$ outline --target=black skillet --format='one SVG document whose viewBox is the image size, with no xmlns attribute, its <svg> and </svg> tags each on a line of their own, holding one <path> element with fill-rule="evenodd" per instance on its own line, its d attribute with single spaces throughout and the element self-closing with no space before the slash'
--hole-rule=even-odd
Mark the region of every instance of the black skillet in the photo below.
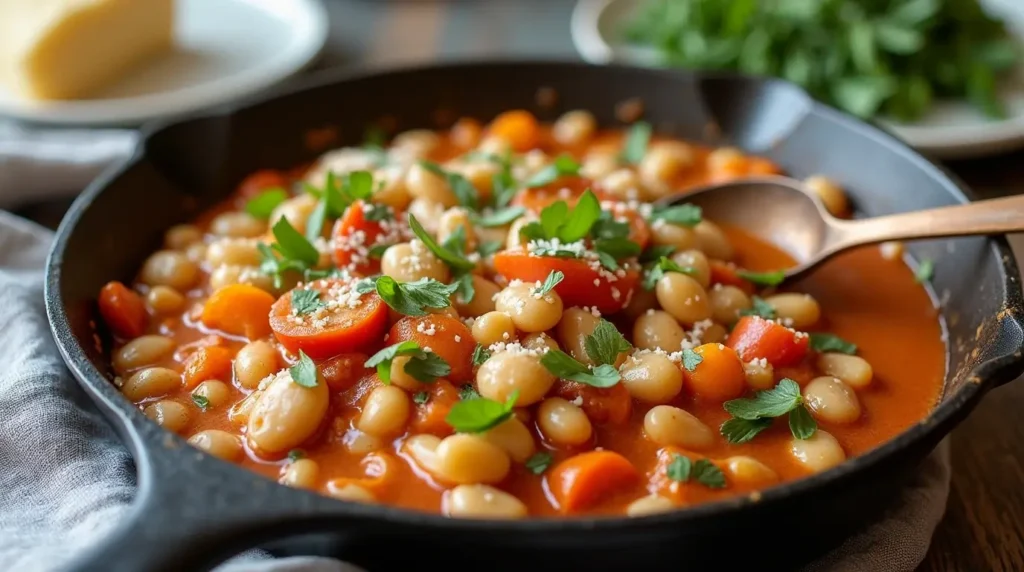
<svg viewBox="0 0 1024 572">
<path fill-rule="evenodd" d="M 528 108 L 549 121 L 567 109 L 589 109 L 606 125 L 616 125 L 615 105 L 631 98 L 641 98 L 647 119 L 663 131 L 717 145 L 732 144 L 773 159 L 796 177 L 825 172 L 845 184 L 861 215 L 873 216 L 967 201 L 969 194 L 949 176 L 886 133 L 819 104 L 788 83 L 746 77 L 562 63 L 504 62 L 445 65 L 357 76 L 335 74 L 284 95 L 148 129 L 131 160 L 104 175 L 80 196 L 62 223 L 48 263 L 46 305 L 55 338 L 68 365 L 131 449 L 138 471 L 139 489 L 135 504 L 111 538 L 77 560 L 75 570 L 134 571 L 204 570 L 244 549 L 274 541 L 287 552 L 308 548 L 293 537 L 318 533 L 319 548 L 375 571 L 406 565 L 438 565 L 453 569 L 554 569 L 619 570 L 654 564 L 680 569 L 714 565 L 788 568 L 811 559 L 881 512 L 918 463 L 971 410 L 985 392 L 1018 376 L 1022 370 L 1022 295 L 1017 265 L 1004 238 L 978 238 L 914 244 L 910 252 L 937 260 L 933 286 L 940 299 L 948 336 L 948 372 L 943 399 L 931 416 L 888 443 L 823 474 L 764 491 L 759 498 L 736 498 L 655 517 L 495 522 L 458 520 L 382 506 L 346 503 L 283 486 L 195 450 L 147 419 L 110 384 L 109 347 L 101 330 L 102 349 L 94 339 L 97 290 L 110 279 L 129 280 L 171 224 L 183 222 L 226 196 L 244 175 L 261 168 L 290 168 L 316 157 L 310 133 L 336 132 L 339 144 L 357 144 L 368 125 L 387 116 L 400 128 L 433 127 L 464 114 L 485 120 L 509 108 Z M 553 106 L 538 105 L 538 88 L 558 95 Z"/>
</svg>

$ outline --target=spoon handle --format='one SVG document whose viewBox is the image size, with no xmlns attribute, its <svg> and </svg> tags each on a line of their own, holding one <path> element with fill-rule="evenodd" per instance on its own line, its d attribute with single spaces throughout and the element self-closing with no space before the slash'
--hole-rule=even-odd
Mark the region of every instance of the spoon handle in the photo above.
<svg viewBox="0 0 1024 572">
<path fill-rule="evenodd" d="M 831 226 L 826 249 L 835 251 L 859 245 L 889 241 L 975 235 L 992 235 L 1024 231 L 1024 196 L 1014 196 L 959 205 L 853 221 L 835 221 Z"/>
</svg>

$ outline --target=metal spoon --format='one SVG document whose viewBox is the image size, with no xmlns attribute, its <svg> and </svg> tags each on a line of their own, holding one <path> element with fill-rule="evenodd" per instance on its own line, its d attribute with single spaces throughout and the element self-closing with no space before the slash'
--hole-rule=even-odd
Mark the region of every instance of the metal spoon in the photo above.
<svg viewBox="0 0 1024 572">
<path fill-rule="evenodd" d="M 797 266 L 784 270 L 787 281 L 804 275 L 838 253 L 859 246 L 890 241 L 976 235 L 991 235 L 1024 231 L 1024 196 L 1016 196 L 932 209 L 857 220 L 838 219 L 830 214 L 819 199 L 798 181 L 785 177 L 760 177 L 713 185 L 663 198 L 655 204 L 662 207 L 685 202 L 701 206 L 705 219 L 741 227 L 787 252 L 797 261 Z"/>
</svg>

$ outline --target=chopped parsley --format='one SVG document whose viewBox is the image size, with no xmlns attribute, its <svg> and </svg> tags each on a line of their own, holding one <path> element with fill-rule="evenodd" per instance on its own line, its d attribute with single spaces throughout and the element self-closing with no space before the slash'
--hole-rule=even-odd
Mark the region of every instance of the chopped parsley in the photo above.
<svg viewBox="0 0 1024 572">
<path fill-rule="evenodd" d="M 304 452 L 300 449 L 293 449 L 288 452 L 287 457 L 289 461 L 294 462 L 302 459 L 306 456 Z"/>
<path fill-rule="evenodd" d="M 461 386 L 459 390 L 459 400 L 469 400 L 481 398 L 479 394 L 473 386 L 472 384 L 466 384 Z"/>
<path fill-rule="evenodd" d="M 666 468 L 667 475 L 672 481 L 683 482 L 695 481 L 709 488 L 724 488 L 726 484 L 724 473 L 708 459 L 700 459 L 694 462 L 688 457 L 678 454 L 673 454 L 673 458 Z"/>
<path fill-rule="evenodd" d="M 550 350 L 541 357 L 541 364 L 557 377 L 600 388 L 611 387 L 618 383 L 621 377 L 615 364 L 621 352 L 629 351 L 632 347 L 615 327 L 609 322 L 602 320 L 591 334 L 584 339 L 584 348 L 588 356 L 596 365 L 592 369 L 561 350 Z"/>
<path fill-rule="evenodd" d="M 299 360 L 289 368 L 290 375 L 294 383 L 303 387 L 309 388 L 316 387 L 318 383 L 318 373 L 315 363 L 301 349 L 299 352 Z"/>
<path fill-rule="evenodd" d="M 619 156 L 620 161 L 627 164 L 635 165 L 640 163 L 646 153 L 653 129 L 649 123 L 642 121 L 638 121 L 632 125 Z"/>
<path fill-rule="evenodd" d="M 254 217 L 265 220 L 270 218 L 275 208 L 289 198 L 287 193 L 283 188 L 275 187 L 266 190 L 249 200 L 245 206 L 245 211 Z"/>
<path fill-rule="evenodd" d="M 602 319 L 597 325 L 592 333 L 584 338 L 584 348 L 589 358 L 598 364 L 606 364 L 614 366 L 620 353 L 630 351 L 632 347 L 615 326 L 608 321 Z"/>
<path fill-rule="evenodd" d="M 191 399 L 196 406 L 203 411 L 205 411 L 210 407 L 210 403 L 208 398 L 204 396 L 196 394 L 192 394 Z"/>
<path fill-rule="evenodd" d="M 568 155 L 563 154 L 556 158 L 553 163 L 545 167 L 526 180 L 524 184 L 525 188 L 531 188 L 543 186 L 551 183 L 564 176 L 574 176 L 578 175 L 580 169 L 580 165 L 575 159 Z"/>
<path fill-rule="evenodd" d="M 479 193 L 475 186 L 467 179 L 463 175 L 443 169 L 439 164 L 430 161 L 420 160 L 420 165 L 428 171 L 440 177 L 446 181 L 456 198 L 459 204 L 476 211 L 479 207 Z"/>
<path fill-rule="evenodd" d="M 380 276 L 361 280 L 355 287 L 357 292 L 364 293 L 375 290 L 385 303 L 400 314 L 417 317 L 429 314 L 427 308 L 437 309 L 449 307 L 451 303 L 450 297 L 458 288 L 458 284 L 446 285 L 433 279 L 423 278 L 413 282 L 400 283 L 390 276 Z"/>
<path fill-rule="evenodd" d="M 809 333 L 811 349 L 820 353 L 827 352 L 835 352 L 853 355 L 857 353 L 857 346 L 854 344 L 834 335 L 826 333 Z"/>
<path fill-rule="evenodd" d="M 386 385 L 390 384 L 393 361 L 396 357 L 407 356 L 411 358 L 406 364 L 403 369 L 405 373 L 422 383 L 429 383 L 434 381 L 438 378 L 447 376 L 451 370 L 449 364 L 437 354 L 421 349 L 417 341 L 407 340 L 384 348 L 372 356 L 364 363 L 364 367 L 375 367 L 379 378 Z"/>
<path fill-rule="evenodd" d="M 428 403 L 430 395 L 427 391 L 423 391 L 415 394 L 413 398 L 414 403 L 422 405 Z"/>
<path fill-rule="evenodd" d="M 924 257 L 919 263 L 914 273 L 915 279 L 918 283 L 926 283 L 931 281 L 934 275 L 934 268 L 935 264 L 933 260 Z"/>
<path fill-rule="evenodd" d="M 532 473 L 536 475 L 543 474 L 553 462 L 553 457 L 551 453 L 546 451 L 541 451 L 530 457 L 525 463 L 525 467 Z"/>
<path fill-rule="evenodd" d="M 687 348 L 682 350 L 682 363 L 685 369 L 690 372 L 694 372 L 696 368 L 703 360 L 703 356 L 699 354 L 692 349 Z"/>
<path fill-rule="evenodd" d="M 433 254 L 457 273 L 467 272 L 475 268 L 476 264 L 466 258 L 461 251 L 450 250 L 438 244 L 434 238 L 426 231 L 415 217 L 411 213 L 409 216 L 409 225 L 414 234 Z"/>
<path fill-rule="evenodd" d="M 745 270 L 738 270 L 736 273 L 739 277 L 752 283 L 763 286 L 776 286 L 782 283 L 785 279 L 785 271 L 781 270 L 769 272 L 753 272 Z"/>
<path fill-rule="evenodd" d="M 668 207 L 657 208 L 653 211 L 650 220 L 652 221 L 663 220 L 668 223 L 680 226 L 693 227 L 702 221 L 702 209 L 698 206 L 687 203 Z"/>
<path fill-rule="evenodd" d="M 646 263 L 658 261 L 662 258 L 671 256 L 678 248 L 672 245 L 653 245 L 644 250 L 639 259 L 641 263 Z"/>
<path fill-rule="evenodd" d="M 662 256 L 654 263 L 649 265 L 645 270 L 642 281 L 642 287 L 647 291 L 653 290 L 656 286 L 658 281 L 668 272 L 678 272 L 692 277 L 698 275 L 698 270 L 690 266 L 684 267 L 674 261 L 666 256 Z"/>
<path fill-rule="evenodd" d="M 490 351 L 478 343 L 475 348 L 473 354 L 472 358 L 472 362 L 474 366 L 480 366 L 491 357 Z"/>
<path fill-rule="evenodd" d="M 497 209 L 485 214 L 473 215 L 473 221 L 476 225 L 484 227 L 498 227 L 507 225 L 525 214 L 526 208 L 518 206 Z"/>
<path fill-rule="evenodd" d="M 555 270 L 550 272 L 544 281 L 533 293 L 536 296 L 544 297 L 550 292 L 560 283 L 564 280 L 564 275 L 561 271 Z"/>
<path fill-rule="evenodd" d="M 325 307 L 325 303 L 321 300 L 319 291 L 314 290 L 296 289 L 291 292 L 291 306 L 293 311 L 300 316 L 312 313 L 321 308 Z"/>
<path fill-rule="evenodd" d="M 312 271 L 319 262 L 320 256 L 319 251 L 300 233 L 291 225 L 285 217 L 281 217 L 272 227 L 272 232 L 275 238 L 275 242 L 272 246 L 264 243 L 256 244 L 261 257 L 260 271 L 273 279 L 275 288 L 281 288 L 283 283 L 283 275 L 289 272 L 296 272 L 306 274 Z"/>
<path fill-rule="evenodd" d="M 502 242 L 498 241 L 484 241 L 479 243 L 477 250 L 478 254 L 483 258 L 486 258 L 503 249 L 504 246 Z"/>
<path fill-rule="evenodd" d="M 373 192 L 373 175 L 367 171 L 354 171 L 343 175 L 340 182 L 333 172 L 328 171 L 323 188 L 319 189 L 306 184 L 305 190 L 319 199 L 317 204 L 307 221 L 306 237 L 310 242 L 321 236 L 327 218 L 339 218 L 352 203 L 358 200 L 368 200 Z"/>
<path fill-rule="evenodd" d="M 447 423 L 459 433 L 481 433 L 493 428 L 512 417 L 514 407 L 519 395 L 519 390 L 514 390 L 507 400 L 503 403 L 480 397 L 472 399 L 461 400 L 452 405 L 451 409 L 445 419 Z"/>
<path fill-rule="evenodd" d="M 544 208 L 541 212 L 539 221 L 532 222 L 524 226 L 521 233 L 529 239 L 552 240 L 557 238 L 563 244 L 573 243 L 586 237 L 590 232 L 591 228 L 599 219 L 602 213 L 600 202 L 591 190 L 587 189 L 581 196 L 575 207 L 570 211 L 565 201 L 558 201 Z"/>
<path fill-rule="evenodd" d="M 740 316 L 757 316 L 768 320 L 775 319 L 777 314 L 773 306 L 763 299 L 757 296 L 752 296 L 751 300 L 752 304 L 751 308 L 741 310 L 739 313 Z"/>
<path fill-rule="evenodd" d="M 749 441 L 772 424 L 772 419 L 788 415 L 791 432 L 797 439 L 806 439 L 813 435 L 817 426 L 804 404 L 799 385 L 791 379 L 783 378 L 774 389 L 758 391 L 753 398 L 741 398 L 724 402 L 723 407 L 732 417 L 721 426 L 720 431 L 729 443 L 737 444 Z"/>
</svg>

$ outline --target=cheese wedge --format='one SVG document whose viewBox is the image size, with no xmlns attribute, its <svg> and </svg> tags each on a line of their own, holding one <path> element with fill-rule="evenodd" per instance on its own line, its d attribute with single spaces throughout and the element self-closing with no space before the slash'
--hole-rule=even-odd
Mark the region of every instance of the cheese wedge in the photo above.
<svg viewBox="0 0 1024 572">
<path fill-rule="evenodd" d="M 79 99 L 89 97 L 152 58 L 169 49 L 173 40 L 173 22 L 174 0 L 0 0 L 0 84 L 26 98 L 49 100 Z"/>
</svg>

